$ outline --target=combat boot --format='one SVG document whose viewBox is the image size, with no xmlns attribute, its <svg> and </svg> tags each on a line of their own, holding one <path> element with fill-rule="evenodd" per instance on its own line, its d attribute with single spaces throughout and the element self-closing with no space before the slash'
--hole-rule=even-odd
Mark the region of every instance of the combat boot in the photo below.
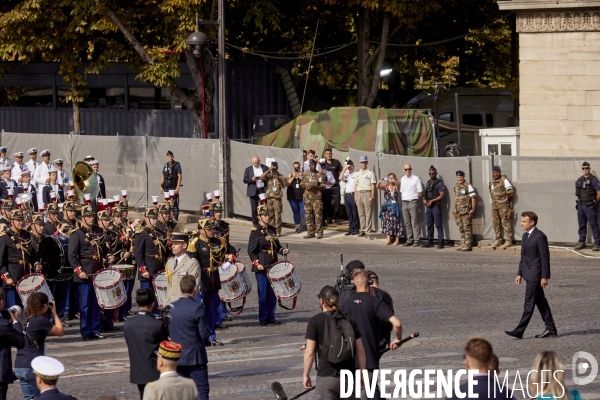
<svg viewBox="0 0 600 400">
<path fill-rule="evenodd" d="M 317 234 L 316 237 L 318 239 L 322 239 L 323 238 L 323 234 Z"/>
<path fill-rule="evenodd" d="M 304 236 L 302 237 L 305 239 L 313 238 L 315 237 L 314 233 L 308 233 Z"/>
<path fill-rule="evenodd" d="M 592 251 L 596 252 L 600 251 L 600 245 L 595 244 L 592 250 Z"/>
<path fill-rule="evenodd" d="M 458 246 L 454 249 L 457 251 L 462 251 L 463 247 L 464 249 L 464 244 L 463 246 L 462 244 Z"/>
<path fill-rule="evenodd" d="M 583 242 L 579 242 L 579 244 L 573 249 L 576 250 L 582 250 L 586 248 L 586 244 Z"/>
<path fill-rule="evenodd" d="M 424 244 L 420 246 L 423 248 L 429 248 L 434 247 L 433 241 L 429 240 Z"/>
<path fill-rule="evenodd" d="M 502 245 L 502 249 L 506 249 L 512 246 L 512 241 L 510 240 L 506 240 L 503 246 Z"/>
<path fill-rule="evenodd" d="M 437 249 L 443 249 L 444 247 L 444 241 L 442 240 L 440 240 L 438 244 Z"/>
<path fill-rule="evenodd" d="M 502 246 L 502 241 L 500 239 L 496 239 L 494 243 L 492 244 L 491 245 L 492 249 L 496 249 L 498 247 Z"/>
</svg>

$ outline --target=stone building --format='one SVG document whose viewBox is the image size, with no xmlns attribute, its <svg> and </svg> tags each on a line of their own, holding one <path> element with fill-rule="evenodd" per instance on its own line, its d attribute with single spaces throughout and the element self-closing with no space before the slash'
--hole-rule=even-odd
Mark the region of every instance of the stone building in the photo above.
<svg viewBox="0 0 600 400">
<path fill-rule="evenodd" d="M 516 27 L 519 37 L 519 76 L 520 156 L 597 156 L 600 151 L 600 0 L 513 0 L 498 2 L 500 9 L 516 12 Z"/>
</svg>

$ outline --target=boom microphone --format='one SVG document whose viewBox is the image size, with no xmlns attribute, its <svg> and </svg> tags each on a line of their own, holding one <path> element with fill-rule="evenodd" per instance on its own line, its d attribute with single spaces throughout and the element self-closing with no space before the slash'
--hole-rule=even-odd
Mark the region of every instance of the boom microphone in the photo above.
<svg viewBox="0 0 600 400">
<path fill-rule="evenodd" d="M 420 336 L 421 335 L 417 332 L 416 332 L 412 334 L 412 335 L 397 342 L 393 342 L 395 343 L 399 346 L 411 340 Z M 391 350 L 390 347 L 388 347 L 378 353 L 381 355 Z"/>
<path fill-rule="evenodd" d="M 279 400 L 288 400 L 288 398 L 282 386 L 278 381 L 272 383 L 271 388 L 271 389 Z"/>
</svg>

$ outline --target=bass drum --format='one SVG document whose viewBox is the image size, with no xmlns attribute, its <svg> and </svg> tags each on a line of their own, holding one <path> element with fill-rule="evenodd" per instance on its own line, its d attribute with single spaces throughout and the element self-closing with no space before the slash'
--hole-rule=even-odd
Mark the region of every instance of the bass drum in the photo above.
<svg viewBox="0 0 600 400">
<path fill-rule="evenodd" d="M 74 273 L 73 269 L 70 265 L 68 258 L 68 247 L 69 237 L 61 234 L 57 236 L 48 236 L 41 239 L 39 246 L 38 252 L 42 266 L 42 272 L 47 281 L 63 281 L 70 280 Z"/>
</svg>

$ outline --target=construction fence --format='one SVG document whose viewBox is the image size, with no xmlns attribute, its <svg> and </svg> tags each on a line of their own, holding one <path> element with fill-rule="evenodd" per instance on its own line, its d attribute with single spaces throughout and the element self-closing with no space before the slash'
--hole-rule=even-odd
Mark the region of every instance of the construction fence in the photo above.
<svg viewBox="0 0 600 400">
<path fill-rule="evenodd" d="M 488 188 L 493 165 L 501 166 L 502 172 L 515 186 L 513 227 L 515 240 L 521 240 L 520 212 L 531 210 L 539 215 L 539 228 L 546 233 L 550 241 L 556 243 L 577 243 L 577 213 L 575 209 L 575 181 L 581 174 L 582 161 L 590 162 L 595 177 L 600 171 L 600 158 L 560 158 L 493 156 L 442 158 L 416 157 L 365 152 L 349 148 L 349 155 L 359 169 L 358 156 L 368 156 L 369 166 L 379 179 L 393 172 L 401 179 L 404 164 L 411 164 L 413 173 L 421 178 L 423 185 L 427 183 L 429 166 L 434 165 L 448 189 L 446 198 L 443 202 L 443 225 L 446 238 L 455 241 L 461 237 L 452 216 L 452 206 L 454 199 L 455 172 L 462 169 L 477 192 L 477 205 L 473 221 L 473 233 L 477 240 L 494 238 L 491 215 L 491 202 Z M 206 201 L 205 194 L 219 188 L 219 141 L 215 140 L 134 136 L 78 136 L 47 134 L 1 133 L 0 143 L 8 148 L 8 155 L 35 147 L 40 151 L 47 148 L 52 152 L 51 160 L 62 157 L 65 169 L 70 175 L 73 164 L 92 154 L 100 163 L 100 174 L 104 177 L 108 196 L 119 194 L 121 189 L 128 189 L 128 201 L 132 208 L 151 204 L 151 196 L 160 194 L 159 184 L 168 149 L 172 151 L 183 170 L 183 182 L 180 191 L 180 209 L 197 212 Z M 252 156 L 259 156 L 264 165 L 269 157 L 278 161 L 280 174 L 290 174 L 294 160 L 302 160 L 302 150 L 261 146 L 230 141 L 229 182 L 231 211 L 234 216 L 251 217 L 250 204 L 243 181 L 244 169 L 251 165 Z M 379 190 L 373 210 L 373 218 L 378 229 L 382 227 L 378 216 L 384 193 Z M 283 205 L 283 222 L 294 223 L 291 208 L 284 192 Z M 424 207 L 420 205 L 421 238 L 426 236 Z M 592 241 L 591 232 L 588 228 L 588 241 Z M 343 155 L 334 153 L 334 157 Z"/>
</svg>

